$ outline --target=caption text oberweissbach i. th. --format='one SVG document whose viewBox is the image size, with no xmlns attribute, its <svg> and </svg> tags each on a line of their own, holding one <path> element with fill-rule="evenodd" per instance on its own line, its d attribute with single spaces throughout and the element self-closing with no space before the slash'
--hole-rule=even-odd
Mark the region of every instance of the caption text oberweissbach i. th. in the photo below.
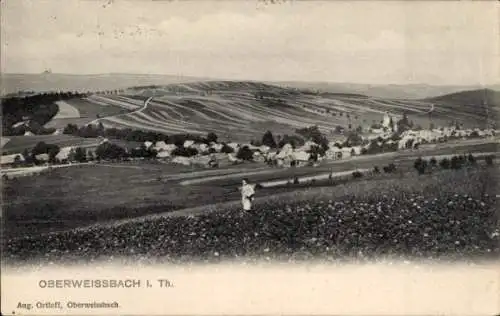
<svg viewBox="0 0 500 316">
<path fill-rule="evenodd" d="M 173 287 L 173 283 L 166 279 L 158 279 L 154 281 L 149 280 L 131 279 L 50 279 L 48 280 L 39 280 L 38 285 L 41 288 L 130 288 L 151 287 L 155 284 L 160 287 Z"/>
</svg>

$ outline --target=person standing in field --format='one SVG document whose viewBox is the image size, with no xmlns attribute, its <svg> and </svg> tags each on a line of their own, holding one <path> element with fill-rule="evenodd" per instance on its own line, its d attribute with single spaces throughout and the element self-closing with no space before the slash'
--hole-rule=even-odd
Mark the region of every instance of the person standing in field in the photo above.
<svg viewBox="0 0 500 316">
<path fill-rule="evenodd" d="M 255 191 L 255 185 L 249 183 L 249 181 L 246 177 L 242 182 L 242 186 L 240 189 L 242 196 L 242 200 L 243 210 L 246 211 L 250 211 L 252 208 L 252 203 L 254 199 Z"/>
</svg>

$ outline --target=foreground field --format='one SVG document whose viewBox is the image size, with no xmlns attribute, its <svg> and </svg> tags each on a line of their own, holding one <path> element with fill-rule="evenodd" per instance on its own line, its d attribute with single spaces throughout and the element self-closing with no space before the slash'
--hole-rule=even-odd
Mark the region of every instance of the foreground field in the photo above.
<svg viewBox="0 0 500 316">
<path fill-rule="evenodd" d="M 34 148 L 38 142 L 44 142 L 50 144 L 58 145 L 59 147 L 72 146 L 77 146 L 84 147 L 92 145 L 97 145 L 99 141 L 97 139 L 89 138 L 83 138 L 75 136 L 62 134 L 60 135 L 44 135 L 22 136 L 10 136 L 8 141 L 2 148 L 2 154 L 17 153 L 21 153 L 25 150 L 30 150 Z"/>
<path fill-rule="evenodd" d="M 498 256 L 500 252 L 500 224 L 496 193 L 499 169 L 487 167 L 442 172 L 413 178 L 393 178 L 369 180 L 332 187 L 315 188 L 279 194 L 257 201 L 255 211 L 242 213 L 236 203 L 229 203 L 205 208 L 215 211 L 191 216 L 161 216 L 57 233 L 5 239 L 4 260 L 8 263 L 33 261 L 38 262 L 69 262 L 123 259 L 146 262 L 159 261 L 217 261 L 244 258 L 256 258 L 272 260 L 299 260 L 317 258 L 332 260 L 352 259 L 365 260 L 384 257 L 399 258 L 456 259 L 463 260 Z"/>
<path fill-rule="evenodd" d="M 393 162 L 398 166 L 397 178 L 407 177 L 414 178 L 416 173 L 412 166 L 416 156 L 420 155 L 425 156 L 457 153 L 461 154 L 498 151 L 498 144 L 479 144 L 466 147 L 392 153 L 370 156 L 360 156 L 354 159 L 326 162 L 317 167 L 307 167 L 287 169 L 270 168 L 263 164 L 252 163 L 208 170 L 194 167 L 148 162 L 82 165 L 56 169 L 40 176 L 21 178 L 4 182 L 2 190 L 3 196 L 2 207 L 4 215 L 4 231 L 6 237 L 21 236 L 28 234 L 36 234 L 74 228 L 91 224 L 124 219 L 234 201 L 238 203 L 240 198 L 238 188 L 243 177 L 249 177 L 252 182 L 262 183 L 280 181 L 291 181 L 296 177 L 308 177 L 357 169 L 371 169 L 375 166 L 381 167 Z M 303 186 L 259 189 L 258 196 L 265 199 L 278 193 L 299 189 Z M 315 185 L 332 185 L 319 182 Z"/>
</svg>

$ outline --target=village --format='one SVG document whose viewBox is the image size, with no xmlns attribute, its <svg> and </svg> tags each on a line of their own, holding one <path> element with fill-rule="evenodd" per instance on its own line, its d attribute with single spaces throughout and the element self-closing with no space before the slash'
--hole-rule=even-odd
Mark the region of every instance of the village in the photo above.
<svg viewBox="0 0 500 316">
<path fill-rule="evenodd" d="M 412 129 L 406 125 L 407 117 L 397 121 L 386 111 L 379 126 L 369 128 L 368 133 L 361 134 L 357 131 L 343 131 L 328 139 L 320 133 L 315 126 L 306 129 L 308 134 L 302 134 L 304 141 L 297 144 L 297 138 L 287 143 L 285 138 L 278 144 L 271 132 L 267 131 L 261 142 L 242 143 L 230 142 L 218 142 L 215 134 L 203 141 L 187 139 L 181 143 L 172 143 L 164 141 L 146 141 L 142 143 L 132 142 L 119 142 L 112 138 L 98 137 L 94 143 L 81 146 L 67 146 L 60 148 L 54 145 L 42 143 L 38 144 L 32 150 L 1 156 L 1 165 L 4 177 L 37 174 L 49 168 L 67 166 L 82 163 L 149 160 L 153 159 L 162 163 L 209 168 L 214 168 L 240 164 L 249 161 L 266 164 L 273 167 L 283 168 L 309 166 L 316 166 L 324 160 L 344 160 L 354 156 L 375 154 L 405 150 L 418 150 L 420 145 L 442 143 L 453 140 L 492 138 L 499 133 L 494 129 L 462 129 L 458 126 L 451 126 L 428 129 Z"/>
</svg>

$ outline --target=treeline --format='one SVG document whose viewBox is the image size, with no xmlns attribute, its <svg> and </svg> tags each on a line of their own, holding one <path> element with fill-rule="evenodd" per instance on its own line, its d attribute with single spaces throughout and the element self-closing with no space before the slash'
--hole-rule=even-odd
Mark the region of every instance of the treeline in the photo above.
<svg viewBox="0 0 500 316">
<path fill-rule="evenodd" d="M 2 108 L 2 133 L 7 136 L 22 135 L 27 131 L 37 134 L 49 133 L 50 131 L 44 130 L 43 126 L 58 113 L 58 106 L 53 102 L 84 96 L 84 94 L 73 92 L 52 92 L 50 93 L 42 93 L 23 97 L 19 96 L 14 96 L 2 98 L 1 102 Z M 29 123 L 14 128 L 15 123 L 29 121 Z"/>
<path fill-rule="evenodd" d="M 475 166 L 477 163 L 477 159 L 471 154 L 467 155 L 455 155 L 450 158 L 443 158 L 438 162 L 433 156 L 431 159 L 427 160 L 420 157 L 416 159 L 413 166 L 419 174 L 425 174 L 431 172 L 439 166 L 440 168 L 445 169 L 458 170 L 468 166 Z M 493 155 L 487 155 L 484 159 L 487 166 L 492 166 L 495 156 Z"/>
<path fill-rule="evenodd" d="M 200 143 L 210 144 L 212 142 L 217 142 L 218 136 L 214 133 L 209 133 L 205 136 L 201 135 L 185 134 L 172 134 L 170 135 L 158 132 L 152 131 L 135 130 L 130 128 L 125 128 L 121 129 L 117 128 L 105 128 L 101 122 L 97 125 L 88 125 L 79 127 L 75 124 L 69 124 L 64 128 L 63 133 L 64 134 L 72 135 L 87 138 L 103 137 L 138 142 L 144 142 L 148 141 L 153 142 L 163 141 L 168 144 L 176 144 L 177 146 L 181 146 L 188 140 Z"/>
</svg>

